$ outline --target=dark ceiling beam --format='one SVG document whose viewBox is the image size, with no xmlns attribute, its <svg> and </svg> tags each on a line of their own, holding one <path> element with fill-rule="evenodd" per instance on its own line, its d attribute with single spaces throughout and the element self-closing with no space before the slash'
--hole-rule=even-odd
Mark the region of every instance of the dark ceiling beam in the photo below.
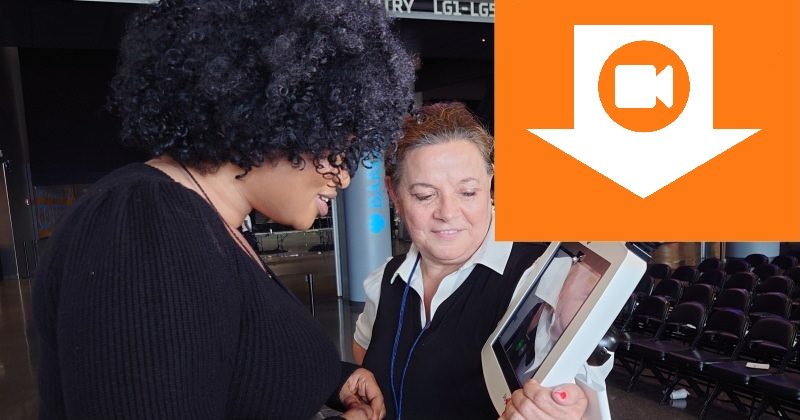
<svg viewBox="0 0 800 420">
<path fill-rule="evenodd" d="M 112 49 L 117 48 L 126 22 L 131 13 L 141 6 L 130 4 L 83 2 L 60 0 L 3 0 L 0 5 L 0 45 L 28 48 Z"/>
</svg>

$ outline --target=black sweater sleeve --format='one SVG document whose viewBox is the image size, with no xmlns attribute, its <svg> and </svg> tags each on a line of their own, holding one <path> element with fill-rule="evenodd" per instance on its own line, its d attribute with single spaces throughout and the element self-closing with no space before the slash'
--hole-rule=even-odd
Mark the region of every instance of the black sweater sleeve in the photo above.
<svg viewBox="0 0 800 420">
<path fill-rule="evenodd" d="M 43 413 L 41 418 L 107 419 L 114 418 L 161 419 L 219 419 L 224 417 L 227 392 L 231 379 L 231 355 L 235 350 L 239 304 L 236 293 L 224 269 L 227 256 L 215 243 L 209 226 L 192 222 L 203 220 L 197 208 L 185 203 L 195 199 L 184 189 L 164 183 L 127 189 L 124 193 L 94 192 L 105 195 L 89 201 L 69 217 L 60 236 L 52 239 L 51 247 L 37 275 L 36 287 L 46 288 L 35 295 L 37 317 L 48 317 L 59 322 L 41 322 L 42 359 L 48 362 L 40 368 L 60 371 L 60 391 L 42 389 L 43 406 L 55 412 Z"/>
<path fill-rule="evenodd" d="M 339 398 L 339 393 L 347 380 L 354 371 L 360 367 L 360 366 L 348 362 L 342 361 L 341 364 L 341 375 L 339 383 L 335 391 L 334 391 L 326 402 L 326 405 L 331 408 L 342 412 L 346 411 L 347 407 L 342 402 Z"/>
</svg>

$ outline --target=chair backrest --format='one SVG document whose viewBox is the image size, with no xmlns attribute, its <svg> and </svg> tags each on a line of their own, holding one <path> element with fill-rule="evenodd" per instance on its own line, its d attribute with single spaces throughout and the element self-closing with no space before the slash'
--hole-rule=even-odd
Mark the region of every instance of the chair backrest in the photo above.
<svg viewBox="0 0 800 420">
<path fill-rule="evenodd" d="M 683 265 L 674 270 L 671 275 L 671 278 L 690 284 L 693 284 L 697 279 L 699 275 L 699 271 L 696 267 L 689 265 Z"/>
<path fill-rule="evenodd" d="M 713 286 L 706 284 L 700 284 L 698 283 L 685 288 L 681 298 L 681 302 L 696 302 L 701 304 L 706 308 L 710 308 L 714 300 L 714 294 L 715 290 Z"/>
<path fill-rule="evenodd" d="M 636 306 L 638 300 L 638 296 L 636 293 L 632 293 L 629 297 L 622 309 L 621 309 L 614 322 L 615 325 L 624 325 L 631 316 Z"/>
<path fill-rule="evenodd" d="M 704 260 L 697 266 L 698 271 L 702 273 L 703 272 L 711 270 L 715 270 L 722 269 L 723 265 L 720 259 L 712 257 Z"/>
<path fill-rule="evenodd" d="M 800 284 L 800 266 L 794 265 L 796 266 L 789 267 L 783 274 L 790 278 L 797 284 Z"/>
<path fill-rule="evenodd" d="M 758 278 L 755 274 L 748 272 L 742 272 L 731 275 L 727 280 L 725 284 L 725 289 L 743 289 L 749 291 L 751 294 L 754 290 L 758 282 Z"/>
<path fill-rule="evenodd" d="M 794 290 L 791 291 L 790 294 L 793 299 L 800 297 L 800 266 L 793 266 L 784 271 L 784 275 L 788 277 L 793 280 L 794 286 Z"/>
<path fill-rule="evenodd" d="M 745 338 L 743 347 L 741 349 L 742 352 L 761 360 L 787 359 L 791 351 L 796 335 L 796 327 L 786 319 L 774 318 L 763 318 L 756 321 L 752 324 Z"/>
<path fill-rule="evenodd" d="M 658 282 L 655 286 L 652 292 L 651 296 L 661 296 L 666 298 L 669 300 L 677 301 L 680 300 L 683 290 L 683 286 L 679 281 L 672 279 L 665 279 Z"/>
<path fill-rule="evenodd" d="M 771 264 L 764 264 L 757 266 L 753 269 L 753 273 L 757 275 L 762 280 L 772 276 L 779 275 L 782 271 L 777 265 Z"/>
<path fill-rule="evenodd" d="M 682 302 L 675 306 L 669 314 L 664 324 L 663 330 L 659 336 L 660 339 L 675 339 L 686 342 L 695 342 L 701 335 L 706 321 L 707 311 L 703 305 L 696 302 Z"/>
<path fill-rule="evenodd" d="M 757 287 L 758 293 L 781 293 L 787 295 L 789 295 L 792 290 L 794 285 L 793 281 L 789 277 L 777 275 L 775 275 L 762 280 Z"/>
<path fill-rule="evenodd" d="M 656 282 L 654 278 L 649 275 L 645 273 L 642 277 L 634 290 L 635 294 L 642 295 L 650 295 L 652 292 Z"/>
<path fill-rule="evenodd" d="M 800 304 L 796 304 L 791 306 L 789 320 L 795 322 L 800 321 Z M 800 346 L 800 342 L 798 342 L 798 346 Z"/>
<path fill-rule="evenodd" d="M 791 307 L 791 301 L 785 294 L 777 293 L 763 293 L 758 295 L 753 299 L 753 303 L 750 312 L 753 313 L 758 313 L 771 314 L 780 317 L 784 319 L 788 319 Z"/>
<path fill-rule="evenodd" d="M 707 284 L 712 286 L 716 288 L 723 288 L 725 284 L 728 277 L 726 273 L 722 270 L 710 270 L 702 273 L 696 283 L 699 284 Z"/>
<path fill-rule="evenodd" d="M 657 264 L 653 264 L 649 266 L 647 270 L 647 274 L 659 280 L 669 279 L 672 272 L 671 266 L 661 263 Z"/>
<path fill-rule="evenodd" d="M 714 350 L 729 355 L 733 353 L 743 340 L 748 321 L 747 317 L 743 312 L 732 309 L 721 309 L 712 311 L 709 315 L 699 342 L 699 347 Z"/>
<path fill-rule="evenodd" d="M 717 294 L 716 299 L 713 304 L 713 309 L 721 309 L 726 308 L 740 311 L 746 314 L 748 312 L 750 304 L 750 292 L 744 289 L 740 289 L 724 289 Z"/>
<path fill-rule="evenodd" d="M 747 261 L 743 260 L 731 260 L 726 262 L 725 267 L 725 272 L 730 275 L 740 272 L 746 272 L 750 270 L 750 265 Z"/>
<path fill-rule="evenodd" d="M 754 253 L 756 254 L 751 254 L 745 257 L 745 261 L 747 261 L 751 267 L 756 267 L 762 264 L 769 263 L 769 259 L 766 255 L 758 253 Z"/>
<path fill-rule="evenodd" d="M 779 255 L 772 260 L 772 264 L 779 266 L 784 271 L 798 264 L 798 261 L 796 257 L 789 255 Z"/>
<path fill-rule="evenodd" d="M 656 297 L 650 296 L 641 296 L 632 314 L 623 327 L 623 331 L 647 331 L 654 333 L 661 328 L 666 319 L 669 308 L 669 304 L 665 301 Z"/>
</svg>

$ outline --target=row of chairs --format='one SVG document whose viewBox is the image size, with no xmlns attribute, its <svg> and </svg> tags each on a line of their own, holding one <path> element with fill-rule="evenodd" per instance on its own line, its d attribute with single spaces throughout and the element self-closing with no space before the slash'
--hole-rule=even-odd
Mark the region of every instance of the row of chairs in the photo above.
<svg viewBox="0 0 800 420">
<path fill-rule="evenodd" d="M 674 303 L 687 300 L 701 302 L 714 301 L 721 298 L 723 304 L 730 306 L 729 300 L 735 300 L 743 304 L 746 302 L 756 306 L 755 313 L 764 312 L 788 318 L 794 321 L 800 321 L 800 266 L 796 265 L 798 259 L 792 255 L 782 255 L 774 258 L 771 263 L 767 257 L 762 254 L 752 254 L 744 260 L 729 261 L 724 266 L 719 259 L 711 258 L 704 260 L 698 267 L 690 266 L 682 266 L 673 271 L 667 264 L 652 264 L 636 288 L 636 295 L 653 295 L 662 296 Z M 749 292 L 749 298 L 743 293 L 727 292 L 731 289 L 739 289 Z M 713 288 L 713 292 L 700 288 L 695 285 L 707 285 Z M 622 313 L 629 314 L 631 308 L 630 303 Z M 751 265 L 760 264 L 752 271 L 748 270 Z M 727 271 L 720 269 L 725 266 Z"/>
<path fill-rule="evenodd" d="M 617 355 L 618 364 L 630 374 L 628 389 L 633 387 L 643 371 L 648 370 L 663 386 L 662 402 L 666 401 L 676 386 L 683 382 L 705 400 L 699 417 L 704 418 L 712 404 L 721 394 L 726 394 L 740 411 L 747 411 L 754 420 L 769 409 L 784 418 L 787 412 L 800 414 L 800 353 L 796 338 L 800 317 L 800 298 L 793 305 L 791 299 L 800 297 L 796 285 L 800 285 L 800 268 L 795 256 L 780 256 L 770 261 L 765 255 L 753 254 L 745 259 L 729 261 L 724 265 L 719 259 L 707 259 L 697 266 L 682 266 L 673 271 L 668 265 L 652 264 L 615 322 L 623 332 Z M 771 366 L 766 370 L 749 368 L 747 362 L 764 362 Z M 745 407 L 744 400 L 749 402 L 749 407 Z"/>
<path fill-rule="evenodd" d="M 616 325 L 621 326 L 632 317 L 637 308 L 640 314 L 650 311 L 655 311 L 650 314 L 658 314 L 661 309 L 650 309 L 660 307 L 662 302 L 673 306 L 680 303 L 689 302 L 700 303 L 706 310 L 728 309 L 741 312 L 752 322 L 758 319 L 768 317 L 779 317 L 800 325 L 800 299 L 793 301 L 786 294 L 778 292 L 764 292 L 753 295 L 747 290 L 741 289 L 725 289 L 717 291 L 709 285 L 695 284 L 685 289 L 678 297 L 654 295 L 650 296 L 633 294 L 617 317 Z M 661 302 L 652 302 L 654 299 Z"/>
<path fill-rule="evenodd" d="M 682 292 L 693 286 L 702 285 L 708 286 L 715 290 L 732 289 L 742 289 L 754 294 L 765 293 L 781 293 L 795 298 L 797 294 L 796 282 L 788 276 L 776 275 L 760 280 L 754 273 L 742 272 L 728 277 L 724 275 L 712 278 L 708 277 L 702 278 L 694 283 L 689 283 L 673 278 L 657 280 L 649 276 L 642 277 L 634 292 L 640 295 L 652 295 L 667 296 L 674 300 L 678 300 Z M 710 273 L 721 273 L 717 271 Z"/>
<path fill-rule="evenodd" d="M 779 255 L 770 262 L 768 257 L 762 254 L 752 254 L 742 260 L 731 260 L 724 262 L 717 258 L 708 258 L 704 260 L 697 266 L 685 265 L 673 270 L 668 264 L 654 264 L 649 267 L 647 274 L 657 279 L 663 279 L 672 278 L 689 283 L 693 283 L 703 276 L 715 271 L 722 271 L 729 276 L 742 272 L 752 272 L 762 279 L 775 275 L 786 275 L 796 282 L 800 281 L 800 267 L 797 257 L 790 255 Z"/>
<path fill-rule="evenodd" d="M 670 311 L 669 303 L 656 297 L 646 297 L 641 301 L 633 315 L 623 326 L 616 360 L 630 375 L 628 390 L 632 388 L 644 370 L 650 370 L 663 387 L 662 402 L 666 400 L 677 385 L 683 381 L 698 395 L 706 398 L 699 417 L 704 418 L 713 402 L 724 392 L 740 411 L 746 410 L 742 397 L 750 401 L 749 411 L 754 419 L 770 407 L 780 413 L 798 407 L 798 374 L 786 371 L 790 366 L 797 367 L 796 326 L 787 320 L 776 317 L 759 318 L 752 321 L 744 312 L 728 308 L 708 308 L 697 302 L 680 302 Z M 748 362 L 768 363 L 770 367 L 765 370 L 748 367 Z M 761 403 L 756 409 L 754 405 L 759 399 Z"/>
<path fill-rule="evenodd" d="M 747 265 L 738 264 L 741 263 L 748 264 L 743 261 L 734 261 L 728 263 L 726 270 L 720 269 L 711 269 L 701 270 L 697 267 L 689 265 L 680 266 L 673 271 L 669 265 L 663 264 L 657 264 L 651 265 L 645 275 L 653 278 L 657 280 L 674 279 L 687 284 L 693 284 L 697 282 L 711 284 L 719 283 L 725 279 L 734 277 L 742 273 L 754 275 L 758 279 L 763 280 L 770 277 L 782 275 L 791 279 L 796 283 L 800 282 L 800 266 L 791 266 L 784 269 L 775 264 L 763 264 L 756 267 L 751 270 Z M 737 268 L 730 268 L 733 264 Z"/>
<path fill-rule="evenodd" d="M 756 271 L 759 267 L 772 265 L 778 268 L 778 273 L 782 273 L 799 264 L 798 258 L 792 255 L 781 255 L 777 256 L 770 261 L 768 257 L 762 254 L 752 254 L 742 259 L 732 259 L 725 262 L 717 258 L 707 258 L 695 267 L 693 266 L 684 266 L 674 270 L 677 272 L 688 270 L 682 267 L 694 268 L 690 270 L 694 276 L 710 271 L 719 270 L 723 270 L 729 275 L 739 272 L 752 271 Z M 648 274 L 661 279 L 675 277 L 670 266 L 665 264 L 654 264 L 649 267 Z M 685 273 L 674 273 L 680 277 L 685 276 Z"/>
</svg>

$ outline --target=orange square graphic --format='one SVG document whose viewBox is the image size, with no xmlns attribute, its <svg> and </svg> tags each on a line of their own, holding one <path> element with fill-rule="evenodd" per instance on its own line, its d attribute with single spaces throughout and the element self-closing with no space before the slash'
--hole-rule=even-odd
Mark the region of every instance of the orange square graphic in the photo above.
<svg viewBox="0 0 800 420">
<path fill-rule="evenodd" d="M 675 1 L 655 5 L 634 1 L 589 1 L 551 2 L 498 0 L 496 5 L 495 42 L 496 229 L 498 240 L 756 241 L 800 241 L 800 2 L 789 0 L 767 2 Z"/>
</svg>

